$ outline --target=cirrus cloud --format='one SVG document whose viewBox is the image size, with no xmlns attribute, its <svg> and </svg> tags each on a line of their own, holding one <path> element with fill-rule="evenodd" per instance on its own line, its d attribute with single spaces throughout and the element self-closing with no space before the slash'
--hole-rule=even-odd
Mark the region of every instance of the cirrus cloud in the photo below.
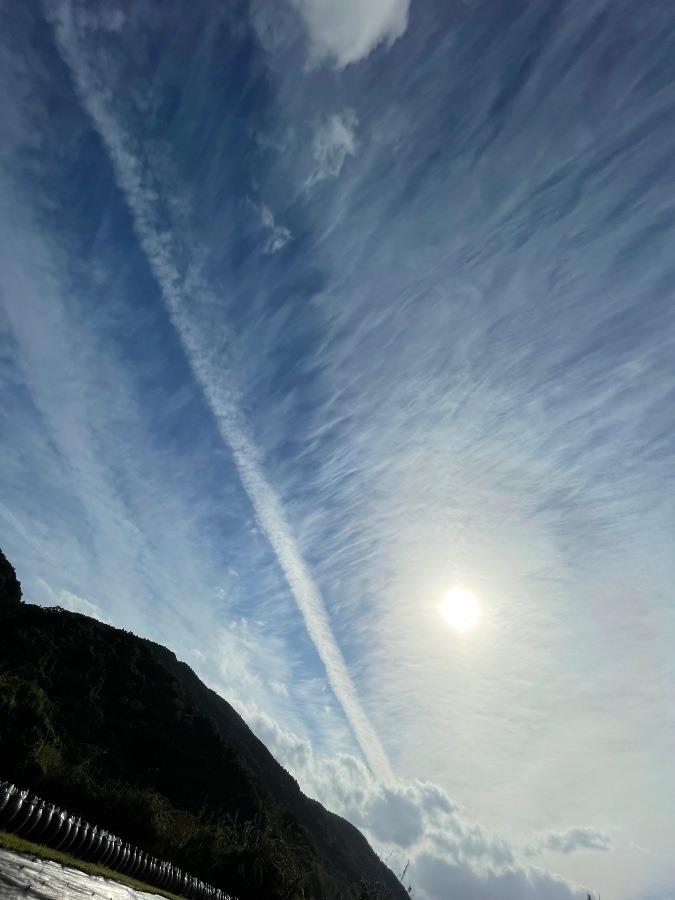
<svg viewBox="0 0 675 900">
<path fill-rule="evenodd" d="M 527 856 L 534 856 L 546 850 L 566 854 L 589 850 L 610 851 L 612 847 L 612 841 L 610 835 L 600 830 L 589 828 L 571 828 L 561 832 L 548 831 L 527 847 L 525 851 Z"/>
<path fill-rule="evenodd" d="M 354 111 L 347 109 L 341 113 L 332 115 L 318 128 L 315 134 L 312 146 L 313 158 L 316 165 L 306 184 L 308 188 L 325 179 L 339 176 L 347 157 L 355 155 L 358 147 L 355 131 L 358 124 Z"/>
</svg>

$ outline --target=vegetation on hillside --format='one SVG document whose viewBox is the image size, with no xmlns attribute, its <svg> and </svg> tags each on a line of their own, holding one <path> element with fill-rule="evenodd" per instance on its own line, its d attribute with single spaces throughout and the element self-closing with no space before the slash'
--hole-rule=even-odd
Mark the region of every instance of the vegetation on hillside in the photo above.
<svg viewBox="0 0 675 900">
<path fill-rule="evenodd" d="M 304 796 L 297 785 L 227 703 L 203 685 L 186 665 L 163 647 L 77 614 L 18 604 L 0 609 L 0 773 L 5 777 L 244 900 L 370 897 L 376 883 L 382 883 L 376 897 L 406 897 L 406 892 L 353 826 Z"/>
</svg>

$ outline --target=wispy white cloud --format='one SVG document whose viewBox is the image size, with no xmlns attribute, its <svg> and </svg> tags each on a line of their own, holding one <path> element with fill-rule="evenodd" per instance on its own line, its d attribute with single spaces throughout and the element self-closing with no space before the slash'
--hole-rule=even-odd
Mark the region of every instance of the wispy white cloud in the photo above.
<svg viewBox="0 0 675 900">
<path fill-rule="evenodd" d="M 270 687 L 274 693 L 284 697 L 288 697 L 288 688 L 284 682 L 277 679 L 270 679 L 268 683 Z"/>
<path fill-rule="evenodd" d="M 98 605 L 78 595 L 64 589 L 54 590 L 42 579 L 38 579 L 40 594 L 33 599 L 38 602 L 48 605 L 54 605 L 59 606 L 63 609 L 89 616 L 105 623 L 110 624 Z"/>
<path fill-rule="evenodd" d="M 274 253 L 282 249 L 292 238 L 292 233 L 288 228 L 276 224 L 272 212 L 268 206 L 263 204 L 260 209 L 262 223 L 268 234 L 268 238 L 265 247 L 265 252 L 270 253 Z"/>
<path fill-rule="evenodd" d="M 187 633 L 200 633 L 212 614 L 210 582 L 217 578 L 206 552 L 197 551 L 196 521 L 210 513 L 203 501 L 198 506 L 177 491 L 163 493 L 159 487 L 171 484 L 171 474 L 152 450 L 130 374 L 94 331 L 91 317 L 80 318 L 58 244 L 42 228 L 35 227 L 13 193 L 12 183 L 2 178 L 2 194 L 7 218 L 1 217 L 0 261 L 2 265 L 1 308 L 11 340 L 11 353 L 4 364 L 21 384 L 21 396 L 15 398 L 16 386 L 3 393 L 3 418 L 12 422 L 14 450 L 20 459 L 3 458 L 3 503 L 0 508 L 3 532 L 12 537 L 7 549 L 21 574 L 26 602 L 56 604 L 170 643 L 178 650 Z M 191 600 L 197 619 L 190 625 L 181 608 L 186 584 L 201 585 Z M 199 530 L 199 544 L 203 549 L 209 543 L 204 529 Z"/>
<path fill-rule="evenodd" d="M 113 112 L 108 100 L 105 81 L 80 45 L 74 10 L 66 1 L 46 10 L 54 26 L 58 47 L 73 76 L 78 94 L 106 148 L 134 219 L 136 233 L 160 288 L 171 319 L 182 342 L 196 378 L 203 390 L 223 438 L 233 455 L 241 480 L 254 508 L 259 522 L 272 546 L 301 612 L 309 634 L 325 667 L 333 690 L 370 765 L 382 776 L 390 775 L 390 766 L 380 741 L 362 707 L 342 655 L 333 635 L 322 597 L 296 544 L 279 498 L 265 476 L 259 453 L 251 438 L 242 411 L 234 374 L 212 364 L 208 341 L 200 325 L 189 313 L 185 281 L 178 266 L 171 233 L 161 226 L 157 207 L 159 186 L 154 182 L 148 162 L 131 149 L 137 146 Z M 193 272 L 190 290 L 209 300 L 209 286 L 196 280 Z"/>
<path fill-rule="evenodd" d="M 359 0 L 347 0 L 341 3 L 335 3 L 330 0 L 291 0 L 304 19 L 311 43 L 311 55 L 316 60 L 327 60 L 342 68 L 362 59 L 381 43 L 393 44 L 406 30 L 410 0 L 370 0 L 366 3 Z"/>
<path fill-rule="evenodd" d="M 353 110 L 346 109 L 342 113 L 332 115 L 316 130 L 312 145 L 313 156 L 315 167 L 305 184 L 308 188 L 325 179 L 339 176 L 347 157 L 356 155 L 358 146 L 356 135 L 357 120 Z"/>
<path fill-rule="evenodd" d="M 534 856 L 545 850 L 566 854 L 589 850 L 608 851 L 612 850 L 612 837 L 607 833 L 596 829 L 586 828 L 571 828 L 561 832 L 547 832 L 539 837 L 525 848 L 526 855 Z"/>
<path fill-rule="evenodd" d="M 263 202 L 259 204 L 249 199 L 246 204 L 249 208 L 255 220 L 254 231 L 260 231 L 264 240 L 264 253 L 269 254 L 276 253 L 289 243 L 293 238 L 292 232 L 286 227 L 278 224 L 270 207 Z"/>
<path fill-rule="evenodd" d="M 562 75 L 554 50 L 594 31 L 587 5 L 575 2 L 552 30 L 525 87 L 512 86 L 500 49 L 515 40 L 523 60 L 531 50 L 518 25 L 493 42 L 472 17 L 466 47 L 454 27 L 415 42 L 413 30 L 403 39 L 415 67 L 386 68 L 381 58 L 370 60 L 367 91 L 341 74 L 323 99 L 355 110 L 360 150 L 307 198 L 307 219 L 313 222 L 312 263 L 323 277 L 310 302 L 322 328 L 312 363 L 322 400 L 297 440 L 303 456 L 285 467 L 286 493 L 294 495 L 294 522 L 326 598 L 344 650 L 358 660 L 375 724 L 400 774 L 439 780 L 482 821 L 517 829 L 521 848 L 533 830 L 546 827 L 561 835 L 574 822 L 610 823 L 645 833 L 666 859 L 665 833 L 672 830 L 668 696 L 675 634 L 669 598 L 675 570 L 667 536 L 673 533 L 672 456 L 674 322 L 663 265 L 673 217 L 664 187 L 672 181 L 672 132 L 655 124 L 668 114 L 663 95 L 651 95 L 647 113 L 633 86 L 651 70 L 647 48 L 636 46 L 630 69 L 604 69 L 606 38 L 599 33 L 583 63 L 608 93 L 597 104 L 608 130 L 589 127 L 572 98 L 569 78 L 581 88 L 581 73 Z M 571 877 L 596 865 L 612 894 L 644 894 L 630 854 L 546 851 L 541 857 Z M 484 610 L 481 628 L 462 639 L 444 629 L 436 611 L 443 592 L 456 581 L 477 592 Z M 307 122 L 306 97 L 291 74 L 283 91 L 283 136 Z M 288 146 L 266 178 L 276 184 L 291 164 Z M 635 147 L 635 136 L 648 120 L 652 144 Z M 477 67 L 474 38 L 483 33 L 487 58 Z M 270 411 L 269 444 L 285 430 Z M 496 113 L 496 71 L 508 113 Z"/>
<path fill-rule="evenodd" d="M 262 252 L 266 254 L 273 254 L 277 252 L 293 240 L 293 235 L 289 228 L 278 224 L 270 207 L 265 202 L 257 202 L 248 196 L 241 204 L 241 217 L 243 231 L 251 235 L 253 239 L 262 243 Z"/>
<path fill-rule="evenodd" d="M 132 319 L 125 320 L 122 282 L 111 288 L 108 276 L 123 269 L 112 261 L 107 241 L 87 254 L 86 278 L 74 277 L 67 236 L 55 231 L 39 206 L 45 197 L 32 181 L 29 190 L 4 161 L 18 158 L 25 134 L 32 140 L 33 128 L 27 121 L 43 112 L 32 94 L 36 80 L 21 78 L 25 91 L 6 91 L 3 106 L 16 127 L 0 136 L 0 194 L 3 203 L 0 218 L 0 380 L 2 384 L 0 461 L 3 501 L 0 508 L 3 543 L 19 572 L 27 602 L 60 606 L 94 616 L 168 645 L 183 658 L 217 659 L 216 619 L 237 602 L 237 591 L 226 565 L 242 547 L 264 595 L 269 582 L 281 581 L 261 540 L 232 537 L 223 553 L 221 533 L 214 541 L 214 517 L 224 508 L 245 520 L 251 509 L 236 478 L 223 479 L 210 498 L 194 489 L 205 460 L 218 461 L 218 446 L 193 438 L 187 448 L 198 456 L 176 456 L 176 444 L 159 446 L 152 431 L 192 413 L 189 400 L 199 392 L 190 388 L 159 390 L 152 351 L 129 364 L 115 339 L 116 323 L 121 324 L 127 340 L 141 332 L 143 345 L 148 347 L 146 309 L 136 305 Z M 33 171 L 38 182 L 50 164 L 37 154 Z M 144 404 L 148 399 L 154 409 L 151 427 Z M 47 203 L 54 201 L 50 176 Z M 286 608 L 282 598 L 275 597 L 278 608 Z M 100 214 L 115 216 L 109 205 Z"/>
</svg>

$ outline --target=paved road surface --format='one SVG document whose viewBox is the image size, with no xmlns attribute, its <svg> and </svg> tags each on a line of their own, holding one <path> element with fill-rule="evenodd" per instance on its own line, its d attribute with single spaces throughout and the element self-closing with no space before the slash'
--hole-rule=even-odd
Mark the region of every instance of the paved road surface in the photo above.
<svg viewBox="0 0 675 900">
<path fill-rule="evenodd" d="M 0 900 L 82 900 L 90 898 L 97 900 L 157 900 L 157 895 L 137 891 L 115 882 L 96 876 L 92 876 L 74 869 L 64 867 L 60 864 L 24 854 L 17 854 L 0 848 Z"/>
</svg>

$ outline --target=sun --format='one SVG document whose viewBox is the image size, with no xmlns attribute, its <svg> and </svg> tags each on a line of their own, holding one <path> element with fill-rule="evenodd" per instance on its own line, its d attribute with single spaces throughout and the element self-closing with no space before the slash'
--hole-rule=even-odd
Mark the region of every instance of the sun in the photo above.
<svg viewBox="0 0 675 900">
<path fill-rule="evenodd" d="M 453 587 L 443 598 L 440 605 L 440 612 L 451 627 L 460 632 L 466 632 L 476 626 L 480 618 L 480 607 L 474 594 L 467 590 Z"/>
</svg>

